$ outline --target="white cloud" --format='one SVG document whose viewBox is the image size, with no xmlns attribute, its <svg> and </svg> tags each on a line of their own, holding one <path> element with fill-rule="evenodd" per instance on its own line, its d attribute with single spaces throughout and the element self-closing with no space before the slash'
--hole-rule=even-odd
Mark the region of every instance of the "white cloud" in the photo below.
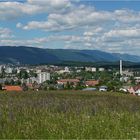
<svg viewBox="0 0 140 140">
<path fill-rule="evenodd" d="M 10 29 L 6 28 L 0 28 L 0 38 L 10 38 L 15 37 L 12 35 L 12 31 Z"/>
<path fill-rule="evenodd" d="M 90 31 L 86 32 L 88 31 L 84 32 L 84 36 L 93 36 L 94 34 L 94 33 Z"/>
<path fill-rule="evenodd" d="M 18 28 L 22 28 L 23 25 L 21 23 L 17 23 L 16 26 Z"/>
<path fill-rule="evenodd" d="M 90 43 L 85 43 L 85 46 L 90 47 L 94 46 Z"/>
<path fill-rule="evenodd" d="M 66 11 L 64 10 L 70 8 L 72 4 L 71 3 L 69 0 L 26 0 L 28 1 L 23 3 L 21 2 L 0 2 L 0 18 L 1 16 L 0 20 L 12 20 L 12 19 L 20 17 L 24 15 L 33 15 L 41 13 L 47 13 L 45 14 L 52 12 L 57 12 L 57 13 L 61 11 Z"/>
<path fill-rule="evenodd" d="M 36 12 L 40 10 L 40 7 L 39 7 L 32 5 L 31 5 L 27 3 L 13 2 L 0 2 L 0 18 L 1 16 L 0 20 L 11 20 L 16 18 L 19 17 L 23 16 L 25 13 L 25 15 L 28 14 L 33 14 L 38 13 Z"/>
<path fill-rule="evenodd" d="M 23 46 L 21 45 L 26 46 L 30 46 L 39 47 L 44 45 L 44 44 L 52 42 L 59 41 L 67 43 L 67 41 L 71 41 L 70 40 L 73 42 L 80 41 L 82 38 L 78 36 L 72 36 L 68 35 L 56 36 L 55 35 L 53 36 L 53 35 L 51 36 L 39 38 L 27 39 L 19 39 L 13 38 L 15 39 L 11 38 L 1 38 L 0 40 L 0 44 L 2 45 L 17 46 Z"/>
<path fill-rule="evenodd" d="M 28 3 L 32 5 L 42 6 L 41 7 L 43 8 L 41 9 L 45 9 L 52 10 L 49 8 L 52 8 L 56 10 L 57 10 L 70 7 L 71 5 L 71 4 L 70 0 L 28 0 Z"/>
<path fill-rule="evenodd" d="M 13 39 L 15 40 L 11 39 L 1 39 L 0 42 L 1 46 L 32 46 L 37 47 L 35 44 L 37 43 L 32 44 L 34 43 L 32 42 L 36 40 L 25 40 Z M 38 45 L 38 47 L 39 47 L 39 46 Z"/>
<path fill-rule="evenodd" d="M 44 48 L 47 46 L 50 48 L 52 48 L 55 46 L 47 45 L 52 42 L 55 44 L 55 42 L 63 42 L 64 44 L 63 48 L 76 49 L 96 49 L 104 51 L 113 52 L 118 53 L 116 52 L 123 53 L 127 53 L 134 54 L 135 51 L 135 54 L 139 55 L 140 47 L 139 49 L 140 42 L 140 38 L 134 38 L 130 40 L 127 39 L 120 41 L 119 40 L 106 42 L 106 40 L 102 40 L 98 35 L 96 38 L 90 37 L 89 41 L 84 35 L 80 36 L 70 35 L 58 35 L 60 36 L 55 35 L 51 35 L 51 36 L 39 38 L 27 39 L 25 40 L 21 39 L 3 39 L 5 38 L 0 39 L 0 44 L 2 45 L 19 46 L 41 47 Z M 57 46 L 58 48 L 62 48 L 62 46 Z"/>
<path fill-rule="evenodd" d="M 94 9 L 88 8 L 84 6 L 80 6 L 80 7 L 72 9 L 72 10 L 66 13 L 62 14 L 63 13 L 53 14 L 49 14 L 48 19 L 47 21 L 31 21 L 26 25 L 22 28 L 25 29 L 29 30 L 32 29 L 40 29 L 46 31 L 60 31 L 69 29 L 76 28 L 84 26 L 89 26 L 101 23 L 101 22 L 110 21 L 111 19 L 111 14 L 109 12 L 101 11 L 95 11 Z"/>
<path fill-rule="evenodd" d="M 34 39 L 36 43 L 40 44 L 43 43 L 52 42 L 57 41 L 61 41 L 67 43 L 76 42 L 80 42 L 84 39 L 80 36 L 70 35 L 63 35 L 59 36 L 53 35 L 48 37 L 36 38 Z"/>
<path fill-rule="evenodd" d="M 22 28 L 25 29 L 29 30 L 34 29 L 40 29 L 44 31 L 61 31 L 69 29 L 77 28 L 85 26 L 89 26 L 93 27 L 99 24 L 99 25 L 103 25 L 103 24 L 107 26 L 112 26 L 116 27 L 123 26 L 132 26 L 132 24 L 138 24 L 140 21 L 140 12 L 126 9 L 117 10 L 110 12 L 112 11 L 96 11 L 94 7 L 90 7 L 82 5 L 78 6 L 73 6 L 67 11 L 63 13 L 60 12 L 56 13 L 49 13 L 47 20 L 37 21 L 30 21 Z M 94 32 L 100 32 L 100 31 L 102 27 L 98 30 Z M 92 30 L 92 33 L 93 35 L 93 31 Z M 89 33 L 84 33 L 86 34 L 90 33 L 88 32 Z M 109 25 L 107 25 L 108 22 Z"/>
<path fill-rule="evenodd" d="M 115 10 L 114 13 L 114 18 L 119 21 L 122 22 L 126 23 L 130 23 L 139 22 L 140 20 L 140 12 L 138 11 L 136 12 L 132 10 L 126 9 L 122 9 L 120 10 Z"/>
<path fill-rule="evenodd" d="M 91 30 L 90 28 L 90 31 L 86 31 L 82 34 L 85 36 L 92 36 L 96 34 L 100 33 L 104 30 L 103 29 L 102 27 L 98 27 Z"/>
<path fill-rule="evenodd" d="M 108 39 L 112 38 L 113 40 L 113 38 L 117 39 L 117 38 L 125 40 L 123 39 L 125 39 L 140 38 L 140 29 L 134 28 L 130 28 L 126 29 L 123 29 L 111 30 L 103 35 L 103 39 L 107 40 Z"/>
</svg>

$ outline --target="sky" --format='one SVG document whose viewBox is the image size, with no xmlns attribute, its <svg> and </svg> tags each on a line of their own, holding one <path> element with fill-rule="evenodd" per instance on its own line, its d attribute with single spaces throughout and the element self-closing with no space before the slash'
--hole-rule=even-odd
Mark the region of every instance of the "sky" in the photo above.
<svg viewBox="0 0 140 140">
<path fill-rule="evenodd" d="M 59 48 L 68 49 L 83 49 L 99 50 L 114 53 L 125 53 L 137 55 L 140 55 L 140 1 L 138 0 L 78 0 L 0 0 L 0 46 L 25 46 L 43 48 L 48 48 L 55 49 Z"/>
</svg>

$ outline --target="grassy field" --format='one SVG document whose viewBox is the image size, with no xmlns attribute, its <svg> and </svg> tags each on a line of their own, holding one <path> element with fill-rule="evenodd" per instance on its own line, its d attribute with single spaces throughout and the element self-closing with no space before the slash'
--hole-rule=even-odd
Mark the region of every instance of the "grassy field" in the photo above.
<svg viewBox="0 0 140 140">
<path fill-rule="evenodd" d="M 30 138 L 37 139 L 41 139 L 45 138 L 54 139 L 129 139 L 136 138 L 140 139 L 140 98 L 130 95 L 121 95 L 117 93 L 96 93 L 92 92 L 72 91 L 50 91 L 46 92 L 28 92 L 18 93 L 10 92 L 12 93 L 0 92 L 0 138 L 11 139 L 9 138 L 18 139 Z"/>
</svg>

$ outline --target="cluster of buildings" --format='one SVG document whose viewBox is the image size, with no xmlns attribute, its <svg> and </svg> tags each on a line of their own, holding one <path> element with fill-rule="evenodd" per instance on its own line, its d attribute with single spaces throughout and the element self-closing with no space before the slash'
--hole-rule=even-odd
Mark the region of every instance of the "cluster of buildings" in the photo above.
<svg viewBox="0 0 140 140">
<path fill-rule="evenodd" d="M 101 78 L 101 74 L 104 73 L 104 74 L 112 72 L 112 76 L 116 77 L 116 75 L 119 75 L 119 82 L 125 84 L 118 90 L 129 93 L 128 92 L 132 94 L 140 94 L 140 85 L 139 87 L 140 79 L 139 72 L 130 70 L 131 69 L 123 69 L 122 61 L 120 61 L 120 68 L 114 71 L 113 69 L 106 69 L 102 67 L 67 67 L 50 65 L 26 66 L 1 65 L 0 66 L 0 85 L 2 85 L 2 89 L 4 90 L 11 91 L 21 91 L 26 88 L 24 87 L 26 86 L 31 89 L 61 89 L 69 89 L 67 88 L 73 89 L 92 90 L 106 91 L 111 88 L 109 87 L 105 84 L 101 84 L 101 80 L 103 83 L 103 79 Z M 114 78 L 112 79 L 110 78 L 107 82 L 118 80 Z M 85 75 L 87 74 L 88 76 L 89 72 L 91 76 L 85 79 Z M 99 73 L 98 77 L 95 78 L 96 73 Z M 136 72 L 137 75 L 135 77 L 135 73 Z M 131 83 L 134 82 L 133 84 Z"/>
<path fill-rule="evenodd" d="M 4 90 L 11 91 L 20 91 L 22 90 L 22 86 L 23 84 L 30 87 L 33 87 L 33 85 L 38 85 L 37 87 L 41 87 L 39 85 L 43 85 L 45 82 L 50 83 L 54 78 L 54 74 L 58 75 L 57 76 L 53 84 L 55 84 L 55 88 L 59 89 L 60 86 L 60 90 L 61 89 L 66 87 L 68 83 L 70 84 L 72 88 L 75 88 L 80 82 L 82 86 L 89 87 L 93 87 L 99 84 L 99 80 L 89 79 L 81 83 L 81 80 L 82 76 L 78 77 L 70 78 L 72 77 L 64 78 L 63 79 L 63 75 L 68 74 L 72 75 L 72 73 L 79 73 L 84 70 L 86 72 L 97 72 L 97 68 L 93 67 L 73 67 L 75 68 L 68 67 L 56 66 L 52 65 L 48 66 L 47 65 L 31 66 L 22 66 L 4 65 L 0 65 L 0 85 L 2 85 L 2 89 Z M 98 71 L 102 72 L 106 70 L 104 68 L 100 68 L 99 67 Z"/>
<path fill-rule="evenodd" d="M 98 72 L 106 71 L 104 70 L 106 69 L 101 67 L 97 69 L 96 67 L 85 67 L 85 71 L 89 71 L 93 72 L 100 71 Z"/>
<path fill-rule="evenodd" d="M 18 87 L 20 87 L 20 84 L 21 86 L 24 82 L 27 86 L 28 85 L 35 83 L 40 84 L 46 81 L 50 81 L 50 74 L 47 70 L 38 68 L 39 67 L 32 68 L 34 67 L 17 67 L 9 65 L 0 65 L 0 84 L 3 85 L 3 89 L 8 90 L 12 89 L 17 88 L 17 90 L 22 89 Z"/>
</svg>

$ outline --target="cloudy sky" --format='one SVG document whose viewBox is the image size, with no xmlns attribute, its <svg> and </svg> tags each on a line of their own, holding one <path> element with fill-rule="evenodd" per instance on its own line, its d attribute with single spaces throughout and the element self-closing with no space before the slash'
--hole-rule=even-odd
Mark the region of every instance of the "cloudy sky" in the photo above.
<svg viewBox="0 0 140 140">
<path fill-rule="evenodd" d="M 14 45 L 18 46 L 20 45 L 44 48 L 48 48 L 81 49 L 96 49 L 109 52 L 113 52 L 126 53 L 140 55 L 140 1 L 136 0 L 129 1 L 125 0 L 114 0 L 110 1 L 102 0 L 17 0 L 0 0 L 0 46 L 7 45 L 13 46 Z"/>
</svg>

